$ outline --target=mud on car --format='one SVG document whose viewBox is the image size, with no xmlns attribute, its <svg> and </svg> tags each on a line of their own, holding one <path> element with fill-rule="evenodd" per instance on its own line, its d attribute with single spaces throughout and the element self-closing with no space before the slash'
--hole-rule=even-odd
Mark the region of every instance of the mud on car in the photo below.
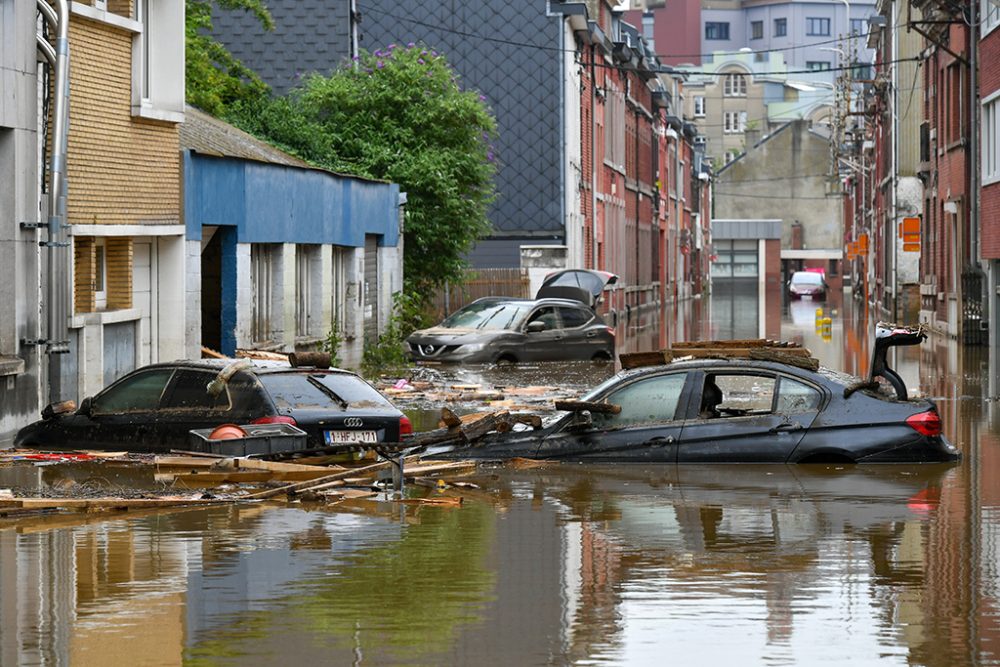
<svg viewBox="0 0 1000 667">
<path fill-rule="evenodd" d="M 495 459 L 522 457 L 576 461 L 663 463 L 917 463 L 954 462 L 960 454 L 944 435 L 938 409 L 930 400 L 910 398 L 900 377 L 886 364 L 886 350 L 891 346 L 916 344 L 923 339 L 923 332 L 884 328 L 876 338 L 871 377 L 863 380 L 825 369 L 814 371 L 787 363 L 749 359 L 693 359 L 623 371 L 602 384 L 578 401 L 555 404 L 566 411 L 538 430 L 493 434 L 473 447 L 456 450 L 453 456 Z"/>
<path fill-rule="evenodd" d="M 313 450 L 348 444 L 372 444 L 398 441 L 413 430 L 408 419 L 370 384 L 354 373 L 337 369 L 308 367 L 293 368 L 288 363 L 207 359 L 154 364 L 129 373 L 94 396 L 83 399 L 78 409 L 61 412 L 49 405 L 42 413 L 42 419 L 21 429 L 14 440 L 17 448 L 119 450 L 162 453 L 187 449 L 192 430 L 213 428 L 222 424 L 253 425 L 292 424 L 306 433 L 306 449 Z"/>
</svg>

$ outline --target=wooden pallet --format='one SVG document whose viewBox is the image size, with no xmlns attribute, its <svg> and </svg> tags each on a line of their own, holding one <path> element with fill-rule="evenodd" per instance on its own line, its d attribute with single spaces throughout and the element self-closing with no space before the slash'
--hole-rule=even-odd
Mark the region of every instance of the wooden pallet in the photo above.
<svg viewBox="0 0 1000 667">
<path fill-rule="evenodd" d="M 643 352 L 622 354 L 619 358 L 623 369 L 628 369 L 666 364 L 682 358 L 705 359 L 747 359 L 783 363 L 810 370 L 817 370 L 819 366 L 818 360 L 814 358 L 809 350 L 796 343 L 788 341 L 775 341 L 763 339 L 744 339 L 740 340 L 705 341 L 691 341 L 675 343 L 669 348 L 653 352 Z"/>
</svg>

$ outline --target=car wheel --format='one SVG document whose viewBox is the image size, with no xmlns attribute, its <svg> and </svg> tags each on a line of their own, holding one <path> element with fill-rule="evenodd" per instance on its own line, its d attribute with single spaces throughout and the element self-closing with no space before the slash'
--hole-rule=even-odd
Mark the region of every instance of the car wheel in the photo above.
<svg viewBox="0 0 1000 667">
<path fill-rule="evenodd" d="M 611 360 L 611 356 L 606 352 L 596 352 L 591 358 L 591 361 L 596 364 L 601 364 L 601 365 L 609 363 Z"/>
<path fill-rule="evenodd" d="M 499 356 L 496 361 L 496 365 L 506 367 L 512 366 L 517 364 L 517 360 L 515 356 L 508 353 L 506 353 Z"/>
</svg>

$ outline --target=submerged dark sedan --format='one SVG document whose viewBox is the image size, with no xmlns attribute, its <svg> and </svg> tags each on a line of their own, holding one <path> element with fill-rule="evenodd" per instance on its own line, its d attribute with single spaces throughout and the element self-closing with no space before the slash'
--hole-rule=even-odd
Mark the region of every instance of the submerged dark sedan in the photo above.
<svg viewBox="0 0 1000 667">
<path fill-rule="evenodd" d="M 876 360 L 881 356 L 882 364 L 873 366 L 893 389 L 824 369 L 816 372 L 784 363 L 743 359 L 700 359 L 625 371 L 605 382 L 539 430 L 495 434 L 473 447 L 456 451 L 455 456 L 495 459 L 517 457 L 579 461 L 685 463 L 922 463 L 956 461 L 960 453 L 943 435 L 940 416 L 931 400 L 909 399 L 898 377 L 883 361 L 889 338 L 882 338 L 876 346 Z"/>
<path fill-rule="evenodd" d="M 83 400 L 78 410 L 58 414 L 49 407 L 43 413 L 43 419 L 18 431 L 15 447 L 54 449 L 126 450 L 140 452 L 166 452 L 172 449 L 187 449 L 193 429 L 209 429 L 222 424 L 293 424 L 306 433 L 307 449 L 319 449 L 336 445 L 397 442 L 412 430 L 409 420 L 373 387 L 357 375 L 343 370 L 306 367 L 294 368 L 286 364 L 240 360 L 194 360 L 150 365 L 129 373 L 94 396 Z"/>
</svg>

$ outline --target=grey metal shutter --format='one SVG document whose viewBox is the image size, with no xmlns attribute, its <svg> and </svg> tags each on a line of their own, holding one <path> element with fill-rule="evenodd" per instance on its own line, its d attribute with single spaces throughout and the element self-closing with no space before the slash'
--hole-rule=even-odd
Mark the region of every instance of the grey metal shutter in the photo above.
<svg viewBox="0 0 1000 667">
<path fill-rule="evenodd" d="M 365 240 L 364 283 L 363 298 L 364 320 L 364 335 L 367 340 L 376 340 L 378 335 L 378 294 L 379 290 L 378 275 L 378 237 L 374 235 L 366 235 Z"/>
</svg>

